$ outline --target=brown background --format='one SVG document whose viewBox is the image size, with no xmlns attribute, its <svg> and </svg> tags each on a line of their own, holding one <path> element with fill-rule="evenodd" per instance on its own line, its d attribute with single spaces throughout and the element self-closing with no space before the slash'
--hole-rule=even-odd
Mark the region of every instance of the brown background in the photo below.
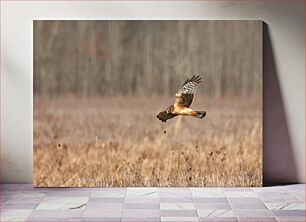
<svg viewBox="0 0 306 222">
<path fill-rule="evenodd" d="M 194 74 L 199 74 L 204 78 L 205 86 L 200 88 L 199 92 L 211 97 L 240 96 L 262 96 L 262 47 L 261 22 L 257 21 L 34 21 L 34 95 L 41 95 L 52 96 L 70 94 L 89 96 L 118 95 L 133 95 L 138 94 L 153 95 L 172 95 L 186 78 Z"/>
</svg>

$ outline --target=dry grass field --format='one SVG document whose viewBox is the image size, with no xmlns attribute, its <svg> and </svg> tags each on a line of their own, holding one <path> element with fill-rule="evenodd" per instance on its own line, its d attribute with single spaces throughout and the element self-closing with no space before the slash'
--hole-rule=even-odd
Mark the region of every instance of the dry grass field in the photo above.
<svg viewBox="0 0 306 222">
<path fill-rule="evenodd" d="M 177 117 L 165 123 L 160 122 L 155 116 L 160 111 L 168 106 L 175 99 L 154 97 L 150 98 L 119 97 L 107 98 L 87 98 L 65 97 L 53 99 L 35 97 L 34 102 L 34 174 L 33 181 L 35 186 L 71 186 L 75 187 L 88 186 L 101 186 L 105 187 L 114 186 L 260 186 L 262 182 L 262 119 L 260 98 L 238 98 L 200 101 L 197 97 L 191 107 L 196 110 L 207 110 L 207 115 L 203 120 L 190 117 Z"/>
</svg>

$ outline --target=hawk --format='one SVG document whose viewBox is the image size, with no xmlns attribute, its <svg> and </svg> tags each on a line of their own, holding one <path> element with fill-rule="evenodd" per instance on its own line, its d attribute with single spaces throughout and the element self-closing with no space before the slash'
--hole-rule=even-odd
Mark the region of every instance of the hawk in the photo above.
<svg viewBox="0 0 306 222">
<path fill-rule="evenodd" d="M 188 79 L 186 80 L 178 91 L 175 96 L 176 98 L 175 103 L 169 107 L 164 111 L 160 112 L 157 116 L 157 118 L 163 122 L 166 122 L 167 120 L 179 115 L 187 116 L 191 116 L 202 119 L 206 115 L 206 111 L 193 111 L 193 110 L 189 108 L 193 100 L 195 92 L 196 92 L 197 85 L 201 82 L 201 78 L 199 75 L 195 75 Z"/>
</svg>

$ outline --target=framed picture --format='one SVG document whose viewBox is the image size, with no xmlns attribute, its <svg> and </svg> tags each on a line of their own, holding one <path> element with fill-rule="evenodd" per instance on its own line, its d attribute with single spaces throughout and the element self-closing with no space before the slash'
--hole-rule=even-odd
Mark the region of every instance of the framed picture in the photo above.
<svg viewBox="0 0 306 222">
<path fill-rule="evenodd" d="M 258 186 L 262 186 L 262 22 L 251 20 L 105 20 L 94 21 L 76 20 L 71 21 L 57 20 L 34 20 L 34 168 L 33 185 L 40 187 L 76 187 L 93 186 L 97 187 L 158 186 L 171 187 Z"/>
</svg>

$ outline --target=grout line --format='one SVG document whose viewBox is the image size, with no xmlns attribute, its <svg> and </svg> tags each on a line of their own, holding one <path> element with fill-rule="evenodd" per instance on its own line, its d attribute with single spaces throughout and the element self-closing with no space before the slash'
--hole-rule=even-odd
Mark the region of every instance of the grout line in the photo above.
<svg viewBox="0 0 306 222">
<path fill-rule="evenodd" d="M 160 221 L 162 221 L 161 208 L 160 195 L 160 187 L 157 187 L 158 197 L 159 209 L 160 217 Z"/>
<path fill-rule="evenodd" d="M 6 200 L 3 204 L 3 206 L 1 206 L 1 209 L 6 205 L 11 198 L 10 196 L 8 199 L 9 200 Z M 0 193 L 0 195 L 1 195 L 1 194 Z M 1 198 L 0 197 L 0 199 L 1 199 Z"/>
<path fill-rule="evenodd" d="M 32 209 L 31 213 L 26 217 L 25 221 L 27 221 L 30 217 L 34 211 L 36 209 Z"/>
<path fill-rule="evenodd" d="M 229 204 L 231 209 L 235 216 L 238 222 L 240 221 L 240 220 L 237 215 L 232 205 L 231 204 L 225 191 L 221 188 L 222 192 L 223 192 L 225 197 Z"/>
<path fill-rule="evenodd" d="M 43 199 L 42 197 L 40 201 L 34 209 L 32 209 L 31 213 L 27 216 L 26 221 L 29 217 L 30 219 L 30 217 L 33 213 L 35 209 L 39 206 L 41 202 L 45 199 L 46 195 L 44 192 L 44 196 Z M 25 183 L 22 187 L 26 185 Z M 34 190 L 33 192 L 35 192 Z M 32 185 L 33 187 L 33 184 Z"/>
<path fill-rule="evenodd" d="M 88 205 L 90 199 L 92 195 L 95 188 L 91 188 L 91 191 L 89 195 L 88 200 L 85 206 L 83 213 L 81 217 L 81 220 L 84 221 L 84 215 Z"/>
<path fill-rule="evenodd" d="M 126 196 L 128 187 L 125 187 L 125 192 L 123 204 L 122 209 L 121 218 L 120 216 L 120 221 L 122 222 L 123 215 L 125 207 Z"/>
<path fill-rule="evenodd" d="M 2 204 L 4 205 L 0 208 L 2 209 L 2 207 L 4 207 L 7 203 L 16 193 L 21 191 L 21 189 L 27 184 L 22 184 L 22 186 L 20 186 L 17 190 L 13 191 L 9 191 L 7 192 L 11 192 L 14 194 L 8 198 L 9 199 Z M 0 201 L 2 199 L 3 195 L 2 196 L 4 190 L 0 190 Z"/>
<path fill-rule="evenodd" d="M 22 189 L 26 184 L 24 184 L 21 186 L 20 187 L 17 191 L 21 191 Z"/>
<path fill-rule="evenodd" d="M 300 200 L 304 203 L 305 203 L 305 199 L 304 198 L 300 198 L 295 192 L 290 190 L 290 189 L 287 188 L 288 191 L 289 189 L 289 193 L 290 193 L 296 197 L 298 197 L 296 198 Z M 304 190 L 304 192 L 305 192 L 305 191 Z"/>
<path fill-rule="evenodd" d="M 264 205 L 267 209 L 272 215 L 275 220 L 278 221 L 280 221 L 278 219 L 268 207 L 266 204 L 257 192 L 255 192 L 254 188 L 252 188 L 253 192 L 256 193 L 257 197 L 258 195 L 258 198 Z"/>
<path fill-rule="evenodd" d="M 189 191 L 191 192 L 191 196 L 192 196 L 193 203 L 195 207 L 198 219 L 199 222 L 200 220 L 200 216 L 197 205 L 196 205 L 193 193 L 191 189 L 191 187 L 189 187 Z"/>
</svg>

